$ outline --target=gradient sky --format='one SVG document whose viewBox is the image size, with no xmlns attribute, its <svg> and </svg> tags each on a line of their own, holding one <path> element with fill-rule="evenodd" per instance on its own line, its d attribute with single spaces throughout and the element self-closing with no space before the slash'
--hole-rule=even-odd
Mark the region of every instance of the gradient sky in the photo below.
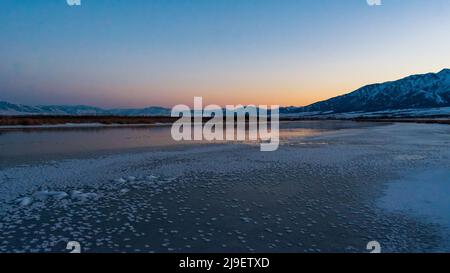
<svg viewBox="0 0 450 273">
<path fill-rule="evenodd" d="M 450 0 L 382 0 L 382 6 L 369 6 L 364 0 L 83 0 L 80 7 L 69 7 L 64 0 L 0 0 L 0 100 L 28 104 L 84 104 L 106 107 L 139 107 L 151 105 L 171 106 L 179 103 L 192 104 L 194 96 L 203 96 L 205 103 L 224 104 L 260 104 L 303 105 L 351 91 L 365 84 L 397 79 L 410 74 L 436 72 L 450 65 Z"/>
</svg>

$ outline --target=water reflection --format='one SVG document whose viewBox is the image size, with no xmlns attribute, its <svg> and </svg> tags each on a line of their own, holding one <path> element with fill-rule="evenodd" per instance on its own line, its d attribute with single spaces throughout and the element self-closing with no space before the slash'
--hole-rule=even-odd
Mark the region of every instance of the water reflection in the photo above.
<svg viewBox="0 0 450 273">
<path fill-rule="evenodd" d="M 105 127 L 65 128 L 17 129 L 0 129 L 0 164 L 5 164 L 13 160 L 24 161 L 27 159 L 62 157 L 73 154 L 96 154 L 107 151 L 118 151 L 126 149 L 158 147 L 180 145 L 205 143 L 207 141 L 185 141 L 177 142 L 172 139 L 170 126 L 129 126 L 125 127 Z M 361 127 L 370 125 L 366 123 L 359 123 L 348 121 L 303 121 L 301 122 L 280 122 L 280 138 L 298 137 L 316 135 L 325 131 Z M 225 141 L 216 141 L 212 143 L 222 143 Z M 248 129 L 246 133 L 248 136 Z"/>
</svg>

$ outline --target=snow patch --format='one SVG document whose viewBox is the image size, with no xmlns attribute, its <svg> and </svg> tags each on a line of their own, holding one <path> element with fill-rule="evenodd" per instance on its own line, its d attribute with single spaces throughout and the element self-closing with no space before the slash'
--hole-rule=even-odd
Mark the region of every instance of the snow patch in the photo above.
<svg viewBox="0 0 450 273">
<path fill-rule="evenodd" d="M 431 222 L 445 227 L 450 230 L 450 170 L 446 169 L 431 169 L 408 175 L 403 179 L 389 183 L 385 194 L 381 199 L 379 205 L 383 208 L 389 211 L 406 213 L 413 216 L 420 217 L 424 217 Z"/>
</svg>

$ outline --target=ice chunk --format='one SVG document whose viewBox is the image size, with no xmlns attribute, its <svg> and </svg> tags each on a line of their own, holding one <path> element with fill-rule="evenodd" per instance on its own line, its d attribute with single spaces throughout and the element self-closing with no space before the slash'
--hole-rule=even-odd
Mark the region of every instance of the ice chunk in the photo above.
<svg viewBox="0 0 450 273">
<path fill-rule="evenodd" d="M 33 198 L 37 199 L 38 200 L 43 201 L 49 198 L 49 196 L 50 196 L 48 191 L 46 190 L 44 191 L 40 191 L 36 192 L 33 194 Z"/>
<path fill-rule="evenodd" d="M 19 198 L 17 201 L 17 203 L 21 206 L 27 206 L 31 204 L 32 204 L 33 200 L 31 197 L 21 197 L 23 198 Z"/>
<path fill-rule="evenodd" d="M 74 190 L 70 192 L 72 193 L 70 194 L 72 199 L 78 199 L 80 195 L 84 194 L 82 192 L 77 190 Z"/>
<path fill-rule="evenodd" d="M 69 196 L 68 195 L 66 192 L 60 191 L 52 191 L 48 193 L 49 195 L 57 200 L 60 200 L 65 198 Z"/>
<path fill-rule="evenodd" d="M 86 193 L 82 194 L 83 197 L 87 199 L 96 199 L 98 196 L 98 194 L 94 193 Z"/>
<path fill-rule="evenodd" d="M 84 193 L 80 191 L 75 190 L 71 192 L 71 198 L 74 199 L 82 201 L 85 201 L 91 199 L 95 199 L 99 196 L 95 193 Z"/>
<path fill-rule="evenodd" d="M 129 192 L 130 190 L 126 188 L 123 189 L 122 190 L 121 188 L 120 193 L 124 194 Z"/>
</svg>

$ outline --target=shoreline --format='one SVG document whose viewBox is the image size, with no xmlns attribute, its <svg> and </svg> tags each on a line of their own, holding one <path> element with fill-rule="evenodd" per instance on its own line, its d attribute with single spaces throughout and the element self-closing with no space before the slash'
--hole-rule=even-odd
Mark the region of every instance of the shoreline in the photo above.
<svg viewBox="0 0 450 273">
<path fill-rule="evenodd" d="M 26 128 L 32 128 L 32 126 L 59 126 L 57 125 L 72 126 L 80 125 L 87 126 L 92 126 L 92 124 L 99 125 L 110 125 L 114 126 L 123 125 L 149 125 L 171 123 L 177 120 L 177 117 L 153 116 L 143 116 L 139 117 L 123 116 L 92 116 L 88 115 L 84 116 L 47 116 L 43 115 L 23 116 L 0 116 L 0 128 L 6 128 L 6 126 L 22 126 Z"/>
<path fill-rule="evenodd" d="M 0 116 L 0 130 L 19 129 L 35 129 L 68 128 L 90 128 L 103 127 L 107 128 L 116 127 L 126 127 L 165 126 L 169 126 L 180 117 L 140 117 L 118 116 Z M 288 122 L 327 121 L 344 121 L 367 122 L 405 123 L 442 124 L 450 124 L 450 117 L 436 116 L 438 117 L 406 117 L 402 118 L 394 117 L 367 118 L 363 117 L 359 118 L 333 118 L 329 117 L 325 118 L 315 117 L 306 118 L 302 117 L 280 117 L 280 123 Z"/>
<path fill-rule="evenodd" d="M 148 123 L 150 124 L 140 123 L 121 124 L 115 123 L 111 124 L 97 123 L 63 123 L 61 124 L 56 124 L 48 125 L 50 124 L 34 125 L 8 125 L 4 126 L 0 125 L 0 130 L 28 129 L 49 129 L 66 128 L 70 129 L 71 128 L 107 128 L 128 127 L 126 128 L 133 127 L 143 127 L 166 126 L 170 126 L 172 123 Z"/>
</svg>

